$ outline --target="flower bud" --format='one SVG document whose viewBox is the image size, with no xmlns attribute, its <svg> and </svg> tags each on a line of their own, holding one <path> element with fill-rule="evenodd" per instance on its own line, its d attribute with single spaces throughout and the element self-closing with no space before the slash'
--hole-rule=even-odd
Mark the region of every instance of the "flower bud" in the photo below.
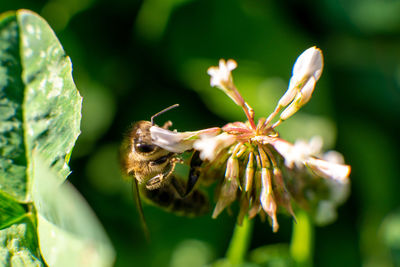
<svg viewBox="0 0 400 267">
<path fill-rule="evenodd" d="M 321 75 L 323 67 L 323 59 L 321 50 L 315 47 L 311 47 L 302 53 L 295 62 L 292 72 L 292 74 L 287 91 L 278 103 L 278 106 L 285 107 L 291 103 L 291 104 L 281 115 L 281 120 L 285 120 L 291 116 L 309 101 L 312 95 L 316 83 Z"/>
</svg>

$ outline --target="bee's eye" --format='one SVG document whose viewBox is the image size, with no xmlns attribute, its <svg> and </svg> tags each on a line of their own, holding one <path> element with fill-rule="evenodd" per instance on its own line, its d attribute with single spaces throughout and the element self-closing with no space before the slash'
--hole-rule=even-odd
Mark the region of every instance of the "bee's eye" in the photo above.
<svg viewBox="0 0 400 267">
<path fill-rule="evenodd" d="M 148 153 L 153 151 L 154 149 L 155 151 L 156 146 L 150 144 L 142 143 L 137 143 L 135 146 L 137 151 L 144 153 Z"/>
</svg>

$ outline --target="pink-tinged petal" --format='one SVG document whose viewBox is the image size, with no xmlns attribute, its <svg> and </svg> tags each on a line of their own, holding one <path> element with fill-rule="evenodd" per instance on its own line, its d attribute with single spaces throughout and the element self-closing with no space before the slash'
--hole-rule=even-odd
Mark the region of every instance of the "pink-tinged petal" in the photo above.
<svg viewBox="0 0 400 267">
<path fill-rule="evenodd" d="M 222 186 L 220 191 L 219 194 L 217 203 L 212 215 L 212 218 L 216 218 L 223 210 L 233 202 L 236 200 L 238 185 L 237 179 L 230 179 L 232 180 L 225 179 Z"/>
<path fill-rule="evenodd" d="M 235 157 L 237 156 L 232 156 L 228 158 L 225 175 L 225 179 L 231 180 L 233 179 L 238 180 L 239 176 L 239 163 L 237 158 Z"/>
<path fill-rule="evenodd" d="M 245 171 L 244 184 L 244 190 L 250 194 L 253 185 L 253 181 L 255 173 L 254 158 L 254 154 L 255 153 L 251 152 L 249 154 L 247 166 Z"/>
<path fill-rule="evenodd" d="M 260 202 L 264 211 L 268 214 L 272 221 L 272 227 L 274 232 L 277 232 L 279 227 L 276 216 L 277 208 L 272 189 L 271 178 L 271 172 L 265 168 L 262 168 L 261 178 L 262 184 L 262 188 L 260 196 Z"/>
</svg>

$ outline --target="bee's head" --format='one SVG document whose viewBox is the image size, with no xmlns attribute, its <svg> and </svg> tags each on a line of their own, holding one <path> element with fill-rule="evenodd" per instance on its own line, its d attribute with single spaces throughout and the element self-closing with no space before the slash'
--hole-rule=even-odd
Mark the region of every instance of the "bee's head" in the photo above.
<svg viewBox="0 0 400 267">
<path fill-rule="evenodd" d="M 153 119 L 169 110 L 179 106 L 177 103 L 157 113 L 151 117 L 151 121 L 140 121 L 135 124 L 132 129 L 130 135 L 132 136 L 134 148 L 137 153 L 146 154 L 152 154 L 156 152 L 161 149 L 161 148 L 153 144 L 150 131 L 150 128 L 155 125 L 154 120 Z"/>
<path fill-rule="evenodd" d="M 140 121 L 135 124 L 134 125 L 131 131 L 130 135 L 132 139 L 131 140 L 132 144 L 134 147 L 135 152 L 142 154 L 150 154 L 154 153 L 161 148 L 153 144 L 152 141 L 150 131 L 150 127 L 154 125 L 149 121 Z"/>
</svg>

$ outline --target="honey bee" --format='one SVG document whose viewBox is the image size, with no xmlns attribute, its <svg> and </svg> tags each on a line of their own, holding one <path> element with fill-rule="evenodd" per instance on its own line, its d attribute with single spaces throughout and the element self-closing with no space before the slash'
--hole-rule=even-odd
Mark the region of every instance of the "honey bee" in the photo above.
<svg viewBox="0 0 400 267">
<path fill-rule="evenodd" d="M 202 162 L 199 157 L 199 152 L 194 152 L 190 162 L 190 170 L 187 185 L 185 186 L 184 181 L 174 175 L 173 172 L 177 163 L 183 163 L 180 153 L 173 153 L 153 144 L 150 132 L 150 128 L 155 125 L 154 120 L 155 117 L 169 110 L 178 106 L 178 103 L 167 108 L 152 116 L 150 121 L 138 121 L 129 128 L 121 146 L 120 155 L 121 166 L 124 174 L 133 178 L 132 182 L 136 192 L 136 200 L 142 220 L 144 222 L 143 212 L 141 208 L 141 204 L 140 195 L 144 196 L 147 200 L 160 207 L 181 215 L 194 216 L 201 215 L 207 212 L 209 208 L 208 198 L 199 190 L 193 190 L 199 176 L 199 169 Z M 167 129 L 173 124 L 169 121 L 164 124 L 163 128 Z"/>
</svg>

